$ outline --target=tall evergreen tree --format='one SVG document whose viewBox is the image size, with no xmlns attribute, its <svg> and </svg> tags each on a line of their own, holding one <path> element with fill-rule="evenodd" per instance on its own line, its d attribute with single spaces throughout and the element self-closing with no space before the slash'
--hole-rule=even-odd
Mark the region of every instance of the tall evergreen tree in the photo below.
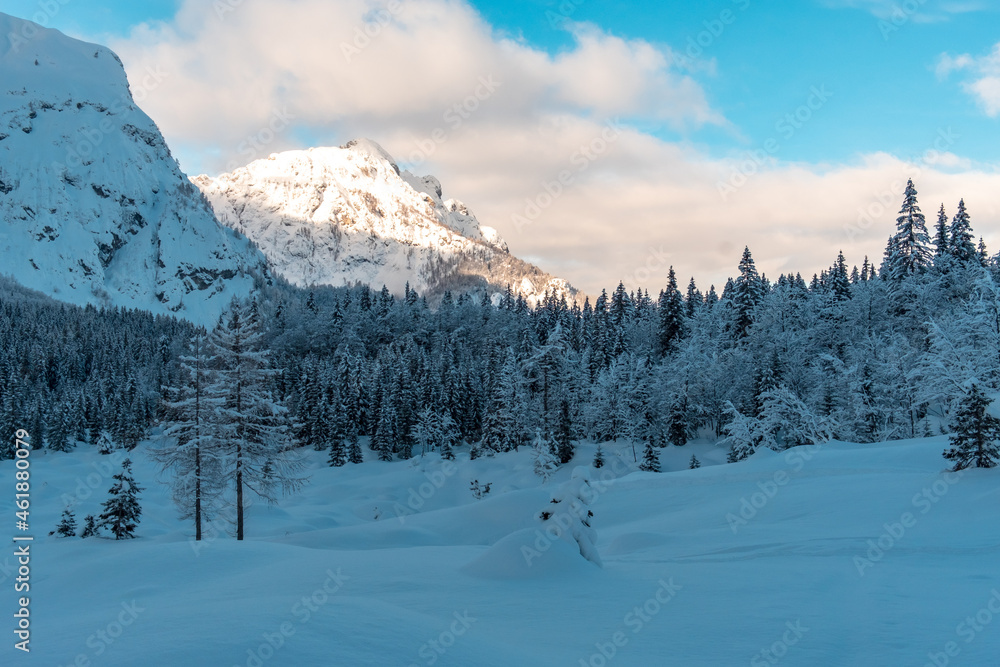
<svg viewBox="0 0 1000 667">
<path fill-rule="evenodd" d="M 746 246 L 739 265 L 740 274 L 733 284 L 731 299 L 735 312 L 734 331 L 736 339 L 741 339 L 746 337 L 753 322 L 755 311 L 764 296 L 764 284 L 757 271 L 749 248 Z"/>
<path fill-rule="evenodd" d="M 934 255 L 935 257 L 935 262 L 950 254 L 949 229 L 949 223 L 947 214 L 943 202 L 938 213 L 938 218 L 935 227 L 934 243 L 935 249 Z"/>
<path fill-rule="evenodd" d="M 330 440 L 328 462 L 329 466 L 334 467 L 341 467 L 347 464 L 348 458 L 348 451 L 349 445 L 347 437 L 345 433 L 336 433 Z"/>
<path fill-rule="evenodd" d="M 521 384 L 522 382 L 515 356 L 512 350 L 508 350 L 502 365 L 495 374 L 490 391 L 489 406 L 483 425 L 482 449 L 489 455 L 516 450 L 522 443 L 526 412 Z"/>
<path fill-rule="evenodd" d="M 989 413 L 988 408 L 993 401 L 983 393 L 977 384 L 973 384 L 955 415 L 952 425 L 954 432 L 950 439 L 950 447 L 943 454 L 946 459 L 956 461 L 952 470 L 956 471 L 972 467 L 991 468 L 1000 463 L 1000 450 L 997 443 L 1000 438 L 1000 420 Z"/>
<path fill-rule="evenodd" d="M 629 315 L 634 310 L 633 301 L 621 280 L 612 294 L 608 308 L 608 312 L 611 323 L 615 328 L 623 328 L 627 322 Z"/>
<path fill-rule="evenodd" d="M 50 415 L 48 423 L 47 441 L 48 447 L 54 451 L 67 452 L 72 449 L 71 438 L 71 431 L 68 407 L 61 402 L 55 406 Z"/>
<path fill-rule="evenodd" d="M 363 463 L 363 452 L 360 446 L 358 434 L 356 429 L 349 432 L 347 444 L 348 459 L 350 463 L 355 464 Z"/>
<path fill-rule="evenodd" d="M 682 296 L 678 289 L 676 276 L 672 265 L 669 270 L 667 289 L 660 293 L 658 305 L 659 320 L 658 325 L 658 351 L 661 356 L 665 356 L 673 352 L 684 335 L 685 321 L 684 305 Z"/>
<path fill-rule="evenodd" d="M 689 430 L 688 417 L 686 407 L 686 398 L 678 396 L 671 401 L 667 417 L 667 438 L 672 445 L 679 446 L 683 446 L 688 442 Z"/>
<path fill-rule="evenodd" d="M 560 462 L 564 464 L 569 463 L 573 458 L 575 454 L 575 448 L 573 442 L 573 429 L 569 403 L 568 400 L 563 400 L 561 405 L 559 422 L 556 434 L 556 454 Z"/>
<path fill-rule="evenodd" d="M 829 285 L 831 292 L 837 300 L 841 301 L 846 300 L 851 298 L 851 282 L 848 275 L 846 262 L 842 250 L 838 254 L 835 264 L 831 268 L 828 277 Z"/>
<path fill-rule="evenodd" d="M 926 227 L 926 222 L 917 201 L 917 192 L 912 181 L 909 179 L 904 195 L 904 200 L 897 219 L 897 232 L 890 239 L 887 245 L 882 273 L 890 279 L 898 280 L 923 272 L 931 263 L 930 241 Z"/>
<path fill-rule="evenodd" d="M 685 298 L 685 314 L 690 320 L 694 317 L 699 307 L 704 305 L 703 297 L 697 287 L 693 275 L 689 282 Z"/>
<path fill-rule="evenodd" d="M 961 264 L 970 264 L 979 260 L 971 225 L 970 218 L 965 206 L 964 199 L 959 202 L 958 210 L 951 223 L 949 245 L 952 256 Z"/>
<path fill-rule="evenodd" d="M 165 430 L 160 445 L 152 450 L 152 457 L 159 462 L 163 470 L 172 472 L 171 485 L 174 499 L 182 519 L 193 519 L 195 526 L 195 540 L 201 540 L 203 521 L 221 495 L 223 486 L 223 452 L 211 435 L 216 408 L 221 406 L 220 398 L 207 396 L 207 389 L 213 382 L 211 366 L 214 360 L 209 351 L 205 334 L 199 331 L 194 334 L 188 342 L 186 353 L 179 358 L 178 387 L 164 387 Z"/>
<path fill-rule="evenodd" d="M 253 303 L 247 306 L 234 301 L 211 333 L 211 341 L 217 360 L 217 380 L 207 391 L 211 400 L 218 402 L 214 432 L 226 464 L 225 477 L 233 484 L 236 497 L 236 526 L 237 540 L 243 540 L 245 535 L 244 514 L 249 492 L 269 502 L 277 502 L 276 490 L 287 493 L 297 490 L 305 481 L 297 475 L 303 469 L 303 461 L 293 452 L 288 429 L 287 409 L 273 396 L 269 383 L 272 372 L 269 361 L 269 352 L 263 347 L 261 325 Z"/>
</svg>

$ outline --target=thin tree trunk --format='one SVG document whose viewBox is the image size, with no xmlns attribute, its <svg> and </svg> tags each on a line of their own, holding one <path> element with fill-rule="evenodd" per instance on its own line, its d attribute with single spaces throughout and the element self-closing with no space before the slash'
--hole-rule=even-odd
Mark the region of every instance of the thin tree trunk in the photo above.
<svg viewBox="0 0 1000 667">
<path fill-rule="evenodd" d="M 196 459 L 196 485 L 195 510 L 196 532 L 196 541 L 201 541 L 202 537 L 202 521 L 201 470 L 200 445 L 195 449 Z"/>
<path fill-rule="evenodd" d="M 237 540 L 244 540 L 244 518 L 243 495 L 243 481 L 242 444 L 237 444 L 236 471 L 236 490 L 237 496 L 236 500 L 237 512 Z"/>
<path fill-rule="evenodd" d="M 196 483 L 195 510 L 196 532 L 196 541 L 202 541 L 202 499 L 201 484 L 202 480 L 200 451 L 201 447 L 201 421 L 200 402 L 202 383 L 201 355 L 202 354 L 201 340 L 199 336 L 196 340 L 195 357 L 196 361 L 195 376 L 195 414 L 197 446 L 195 451 L 196 457 Z"/>
</svg>

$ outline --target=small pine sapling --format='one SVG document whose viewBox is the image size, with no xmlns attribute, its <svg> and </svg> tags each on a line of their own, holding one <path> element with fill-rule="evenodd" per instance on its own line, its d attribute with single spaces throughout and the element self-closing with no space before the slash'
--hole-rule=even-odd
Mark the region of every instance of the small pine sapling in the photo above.
<svg viewBox="0 0 1000 667">
<path fill-rule="evenodd" d="M 594 468 L 599 469 L 603 467 L 605 462 L 601 445 L 598 444 L 592 464 Z"/>
<path fill-rule="evenodd" d="M 661 472 L 661 468 L 659 460 L 659 455 L 651 439 L 646 444 L 644 452 L 643 462 L 640 464 L 639 469 L 646 472 Z"/>
<path fill-rule="evenodd" d="M 85 518 L 85 524 L 80 536 L 83 539 L 98 535 L 98 529 L 94 515 L 87 515 Z"/>
<path fill-rule="evenodd" d="M 122 464 L 122 470 L 112 477 L 117 481 L 109 490 L 110 497 L 103 505 L 103 511 L 98 519 L 100 527 L 107 527 L 117 540 L 133 538 L 142 512 L 138 499 L 139 493 L 142 489 L 135 483 L 132 473 L 130 459 L 125 459 Z"/>
<path fill-rule="evenodd" d="M 67 507 L 62 514 L 61 520 L 56 529 L 48 534 L 51 535 L 57 534 L 61 537 L 72 537 L 76 536 L 76 521 L 74 513 Z"/>
<path fill-rule="evenodd" d="M 475 480 L 470 484 L 470 488 L 476 500 L 480 500 L 490 493 L 492 483 L 486 483 L 481 486 L 478 480 Z"/>
</svg>

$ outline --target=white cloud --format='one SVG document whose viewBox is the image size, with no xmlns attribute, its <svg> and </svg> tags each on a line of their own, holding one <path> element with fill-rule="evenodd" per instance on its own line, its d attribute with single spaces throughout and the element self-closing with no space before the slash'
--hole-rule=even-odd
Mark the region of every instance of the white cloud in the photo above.
<svg viewBox="0 0 1000 667">
<path fill-rule="evenodd" d="M 827 0 L 819 0 L 823 5 L 833 8 L 853 8 L 867 11 L 880 20 L 897 24 L 911 20 L 917 23 L 936 23 L 949 20 L 951 15 L 982 11 L 991 9 L 987 0 Z"/>
<path fill-rule="evenodd" d="M 976 57 L 966 54 L 955 56 L 943 53 L 939 60 L 936 69 L 939 78 L 945 78 L 953 72 L 964 72 L 968 74 L 968 79 L 962 83 L 963 89 L 978 102 L 988 116 L 993 117 L 1000 116 L 1000 43 L 996 43 L 991 52 L 981 57 Z"/>
<path fill-rule="evenodd" d="M 749 244 L 762 269 L 772 276 L 785 270 L 810 274 L 831 264 L 840 248 L 858 265 L 866 253 L 876 262 L 891 230 L 907 176 L 914 176 L 927 210 L 965 198 L 977 229 L 1000 242 L 1000 214 L 993 195 L 1000 187 L 1000 175 L 948 153 L 962 144 L 942 146 L 911 164 L 889 155 L 861 156 L 851 165 L 811 165 L 770 162 L 724 201 L 717 188 L 739 168 L 739 160 L 717 160 L 683 143 L 669 143 L 624 125 L 616 137 L 606 126 L 616 116 L 683 131 L 708 124 L 727 125 L 695 80 L 672 65 L 675 56 L 669 49 L 611 35 L 591 25 L 572 24 L 574 47 L 554 56 L 498 33 L 462 0 L 403 0 L 392 13 L 362 0 L 288 0 L 260 3 L 219 0 L 213 7 L 238 5 L 220 18 L 210 3 L 186 0 L 174 22 L 143 26 L 113 45 L 133 73 L 156 67 L 167 76 L 141 103 L 180 154 L 200 155 L 202 165 L 182 164 L 188 170 L 214 170 L 280 150 L 312 144 L 337 144 L 368 135 L 418 172 L 439 175 L 449 196 L 464 199 L 484 223 L 498 228 L 519 256 L 537 258 L 541 266 L 592 293 L 623 280 L 658 292 L 672 263 L 684 279 L 693 274 L 703 288 L 732 274 L 744 244 Z M 290 128 L 276 122 L 276 112 L 293 116 Z M 569 172 L 568 185 L 554 186 L 562 172 Z M 549 202 L 544 195 L 561 187 L 562 193 Z"/>
<path fill-rule="evenodd" d="M 724 121 L 710 108 L 700 87 L 689 77 L 670 67 L 671 56 L 640 40 L 624 40 L 580 23 L 572 26 L 576 47 L 554 57 L 520 42 L 497 35 L 469 5 L 455 0 L 402 0 L 381 8 L 361 0 L 288 0 L 256 4 L 219 0 L 213 7 L 239 5 L 220 15 L 209 3 L 187 0 L 174 22 L 140 27 L 128 39 L 113 44 L 132 72 L 154 65 L 169 71 L 168 80 L 145 104 L 168 136 L 216 144 L 223 157 L 248 136 L 267 125 L 275 110 L 287 108 L 299 125 L 340 133 L 372 126 L 421 128 L 428 132 L 441 123 L 446 110 L 475 92 L 482 77 L 500 82 L 501 90 L 477 112 L 477 118 L 535 119 L 541 111 L 602 115 L 629 114 L 680 128 Z"/>
</svg>

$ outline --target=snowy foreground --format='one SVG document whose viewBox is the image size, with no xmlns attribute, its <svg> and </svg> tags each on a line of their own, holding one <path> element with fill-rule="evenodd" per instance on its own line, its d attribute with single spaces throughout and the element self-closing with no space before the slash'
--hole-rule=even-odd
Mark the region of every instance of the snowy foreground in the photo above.
<svg viewBox="0 0 1000 667">
<path fill-rule="evenodd" d="M 719 466 L 725 451 L 702 443 L 664 451 L 665 474 L 631 472 L 631 447 L 606 447 L 614 481 L 595 483 L 594 520 L 603 569 L 584 560 L 570 543 L 545 539 L 534 516 L 572 471 L 567 465 L 543 487 L 532 472 L 529 452 L 470 462 L 463 452 L 453 470 L 437 457 L 327 469 L 316 455 L 311 486 L 276 507 L 254 506 L 248 515 L 248 541 L 239 543 L 224 534 L 195 548 L 143 452 L 133 452 L 145 512 L 136 541 L 42 537 L 57 524 L 65 494 L 87 496 L 88 479 L 98 490 L 77 504 L 77 518 L 96 511 L 112 480 L 98 471 L 107 458 L 88 452 L 38 454 L 33 460 L 32 654 L 15 651 L 9 629 L 0 657 L 2 665 L 290 665 L 518 665 L 993 665 L 1000 653 L 1000 470 L 945 473 L 944 437 L 875 445 L 840 444 L 758 454 L 743 463 Z M 13 606 L 12 550 L 0 557 L 7 609 Z M 493 484 L 489 497 L 475 501 L 468 487 L 473 479 Z M 13 494 L 13 462 L 2 461 L 0 473 Z M 696 454 L 706 466 L 687 471 L 690 455 Z M 589 461 L 593 450 L 584 445 L 576 461 Z"/>
</svg>

